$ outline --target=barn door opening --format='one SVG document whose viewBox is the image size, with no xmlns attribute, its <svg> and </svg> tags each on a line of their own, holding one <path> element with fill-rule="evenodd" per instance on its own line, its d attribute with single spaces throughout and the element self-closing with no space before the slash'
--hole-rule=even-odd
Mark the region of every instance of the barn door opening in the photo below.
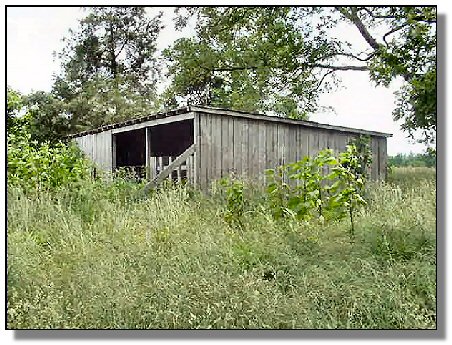
<svg viewBox="0 0 452 345">
<path fill-rule="evenodd" d="M 194 144 L 194 128 L 193 119 L 168 123 L 144 128 L 117 133 L 113 135 L 113 167 L 115 171 L 122 168 L 130 173 L 134 174 L 137 179 L 151 179 L 155 177 L 174 161 L 179 156 L 187 150 L 190 146 Z M 188 168 L 186 163 L 168 177 L 171 179 L 186 179 L 188 174 Z"/>
<path fill-rule="evenodd" d="M 118 133 L 113 136 L 114 158 L 114 170 L 116 171 L 120 168 L 133 175 L 138 179 L 144 178 L 145 174 L 145 128 Z"/>
<path fill-rule="evenodd" d="M 194 144 L 194 129 L 193 120 L 191 119 L 171 123 L 149 127 L 149 143 L 150 147 L 149 170 L 149 179 L 153 179 L 174 161 L 191 146 Z M 188 178 L 190 167 L 186 164 L 182 164 L 168 176 L 168 179 L 176 180 L 180 181 Z"/>
</svg>

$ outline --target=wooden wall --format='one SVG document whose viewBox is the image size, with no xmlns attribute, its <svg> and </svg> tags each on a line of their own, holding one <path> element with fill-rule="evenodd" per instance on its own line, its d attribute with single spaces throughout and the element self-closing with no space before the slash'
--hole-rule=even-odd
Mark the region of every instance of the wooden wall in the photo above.
<svg viewBox="0 0 452 345">
<path fill-rule="evenodd" d="M 349 140 L 359 135 L 355 133 L 309 127 L 304 126 L 252 119 L 244 117 L 211 114 L 205 113 L 196 113 L 195 119 L 195 139 L 197 146 L 195 162 L 197 169 L 197 182 L 202 189 L 207 188 L 215 180 L 232 173 L 240 176 L 254 178 L 263 178 L 265 169 L 273 168 L 279 165 L 297 161 L 307 155 L 314 155 L 324 148 L 330 148 L 337 152 L 343 152 Z M 371 174 L 373 179 L 384 179 L 386 168 L 386 138 L 373 136 L 371 144 L 373 159 Z"/>
<path fill-rule="evenodd" d="M 343 151 L 348 141 L 359 134 L 351 132 L 322 128 L 310 127 L 300 124 L 291 124 L 274 121 L 235 116 L 198 112 L 177 116 L 178 120 L 194 118 L 194 137 L 196 145 L 193 176 L 195 183 L 202 189 L 206 189 L 212 181 L 233 173 L 240 176 L 256 179 L 262 179 L 264 170 L 299 160 L 307 155 L 314 155 L 324 148 L 330 148 L 337 152 Z M 96 163 L 98 167 L 111 172 L 113 165 L 113 156 L 112 129 L 105 131 L 73 138 L 84 153 Z M 387 142 L 385 137 L 372 136 L 371 148 L 373 161 L 370 176 L 374 179 L 385 179 L 387 160 Z M 145 125 L 152 126 L 164 120 L 168 123 L 169 117 L 154 121 L 150 121 Z"/>
<path fill-rule="evenodd" d="M 75 141 L 80 148 L 100 169 L 108 171 L 112 171 L 112 131 L 110 130 L 105 131 L 74 138 Z"/>
</svg>

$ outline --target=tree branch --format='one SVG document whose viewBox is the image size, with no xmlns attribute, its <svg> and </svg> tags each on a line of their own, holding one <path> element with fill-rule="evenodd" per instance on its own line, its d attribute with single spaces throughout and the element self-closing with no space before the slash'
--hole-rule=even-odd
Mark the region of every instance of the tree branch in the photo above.
<svg viewBox="0 0 452 345">
<path fill-rule="evenodd" d="M 401 19 L 397 16 L 393 15 L 376 15 L 367 7 L 359 7 L 357 11 L 362 10 L 366 11 L 368 15 L 375 19 Z M 412 20 L 424 22 L 432 24 L 437 22 L 436 19 L 429 19 L 424 16 L 419 15 L 411 18 Z"/>
<path fill-rule="evenodd" d="M 265 66 L 226 66 L 228 67 L 214 68 L 208 69 L 214 72 L 223 72 L 228 71 L 233 72 L 231 71 L 250 70 L 256 70 L 263 67 L 267 67 Z M 275 68 L 279 68 L 276 66 L 272 67 Z M 209 68 L 204 68 L 207 69 Z"/>
<path fill-rule="evenodd" d="M 349 13 L 344 7 L 337 7 L 336 9 L 345 17 L 351 21 L 357 28 L 363 37 L 366 41 L 374 50 L 378 50 L 380 45 L 379 44 L 372 36 L 367 29 L 364 24 L 358 16 L 356 8 L 351 8 Z"/>
<path fill-rule="evenodd" d="M 127 42 L 127 40 L 125 39 L 122 46 L 121 47 L 117 54 L 115 54 L 115 58 L 118 58 L 120 54 L 123 50 Z"/>
<path fill-rule="evenodd" d="M 334 70 L 329 70 L 328 72 L 323 75 L 321 79 L 317 85 L 316 90 L 315 88 L 316 92 L 321 86 L 325 78 L 329 75 L 335 72 Z"/>
<path fill-rule="evenodd" d="M 357 60 L 364 62 L 366 62 L 370 60 L 375 54 L 376 53 L 372 53 L 370 54 L 366 57 L 365 58 L 361 58 L 353 54 L 349 53 L 342 52 L 344 53 L 337 53 L 333 56 L 343 56 L 350 57 Z"/>
<path fill-rule="evenodd" d="M 322 68 L 334 71 L 365 71 L 369 70 L 367 66 L 347 65 L 341 66 L 329 65 L 317 63 L 310 63 L 306 64 L 302 64 L 301 68 Z M 265 66 L 230 66 L 218 68 L 211 68 L 201 67 L 207 70 L 214 72 L 234 71 L 247 70 L 257 70 L 264 67 L 271 68 L 278 68 L 283 69 L 286 67 L 282 65 L 280 66 Z"/>
<path fill-rule="evenodd" d="M 382 38 L 386 45 L 388 45 L 388 42 L 386 40 L 387 36 L 388 36 L 396 32 L 409 25 L 406 21 L 405 23 L 398 26 L 389 31 L 383 35 L 383 38 Z"/>
<path fill-rule="evenodd" d="M 335 71 L 367 71 L 370 69 L 366 66 L 361 66 L 351 65 L 339 66 L 327 65 L 316 63 L 312 64 L 310 64 L 307 66 L 314 67 L 328 69 Z"/>
</svg>

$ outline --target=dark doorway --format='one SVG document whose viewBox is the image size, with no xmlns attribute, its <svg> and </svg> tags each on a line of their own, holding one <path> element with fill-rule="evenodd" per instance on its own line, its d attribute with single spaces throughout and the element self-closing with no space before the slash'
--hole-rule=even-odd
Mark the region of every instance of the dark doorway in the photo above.
<svg viewBox="0 0 452 345">
<path fill-rule="evenodd" d="M 194 143 L 194 137 L 193 120 L 185 120 L 168 124 L 160 125 L 151 127 L 151 157 L 174 156 L 178 156 L 181 154 Z"/>
<path fill-rule="evenodd" d="M 145 129 L 140 129 L 134 130 L 116 134 L 114 139 L 116 142 L 116 164 L 115 168 L 126 168 L 125 170 L 132 172 L 139 178 L 143 178 L 145 163 Z"/>
<path fill-rule="evenodd" d="M 158 164 L 154 164 L 154 175 L 160 172 L 164 166 L 169 164 L 170 159 L 174 159 L 181 154 L 194 143 L 194 128 L 193 119 L 176 122 L 149 127 L 150 131 L 150 142 L 151 152 L 150 156 L 160 158 L 155 162 L 161 162 Z M 139 179 L 145 178 L 146 152 L 146 128 L 122 132 L 114 135 L 116 160 L 115 169 L 122 168 L 127 171 L 131 172 Z"/>
</svg>

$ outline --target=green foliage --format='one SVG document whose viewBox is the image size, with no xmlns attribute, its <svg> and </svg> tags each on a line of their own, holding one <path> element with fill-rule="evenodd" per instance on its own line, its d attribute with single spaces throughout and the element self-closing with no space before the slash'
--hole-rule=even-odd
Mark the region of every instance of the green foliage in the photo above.
<svg viewBox="0 0 452 345">
<path fill-rule="evenodd" d="M 161 13 L 154 18 L 147 18 L 144 7 L 93 7 L 87 9 L 88 15 L 80 21 L 80 25 L 78 31 L 70 31 L 70 35 L 64 40 L 66 45 L 58 55 L 62 65 L 62 72 L 56 76 L 52 92 L 58 100 L 64 101 L 65 109 L 70 116 L 72 132 L 87 129 L 143 115 L 157 109 L 155 84 L 158 73 L 158 67 L 154 55 L 156 51 L 156 40 L 161 27 Z"/>
<path fill-rule="evenodd" d="M 67 145 L 62 143 L 58 143 L 51 145 L 48 142 L 42 143 L 34 142 L 26 126 L 16 126 L 14 132 L 8 133 L 7 142 L 7 172 L 8 186 L 21 186 L 24 190 L 31 191 L 46 189 L 53 189 L 69 185 L 73 183 L 81 181 L 90 177 L 90 165 L 81 152 L 75 145 Z"/>
<path fill-rule="evenodd" d="M 420 134 L 420 140 L 427 143 L 435 142 L 436 128 L 436 7 L 418 7 L 387 6 L 381 7 L 217 7 L 177 8 L 176 26 L 182 28 L 195 19 L 195 37 L 179 39 L 163 53 L 173 82 L 164 95 L 168 107 L 187 102 L 232 108 L 249 111 L 261 111 L 294 118 L 305 118 L 317 109 L 319 95 L 332 89 L 337 83 L 337 72 L 350 70 L 369 72 L 374 83 L 388 86 L 395 78 L 404 78 L 404 86 L 396 93 L 397 101 L 393 114 L 394 120 L 402 120 L 402 128 L 413 138 Z M 345 20 L 354 26 L 367 44 L 366 50 L 351 43 L 342 35 L 338 37 L 335 30 Z"/>
<path fill-rule="evenodd" d="M 347 145 L 346 151 L 342 153 L 336 158 L 331 149 L 325 149 L 321 151 L 313 158 L 306 156 L 302 160 L 274 169 L 267 170 L 267 191 L 269 206 L 275 218 L 291 216 L 298 220 L 307 221 L 318 218 L 321 222 L 325 220 L 342 218 L 347 214 L 350 218 L 351 225 L 350 234 L 354 235 L 353 213 L 358 206 L 367 204 L 363 198 L 366 175 L 362 173 L 368 169 L 362 167 L 361 162 L 368 162 L 365 141 L 359 141 L 362 145 L 361 149 L 366 152 L 364 156 L 359 153 L 356 145 Z"/>
<path fill-rule="evenodd" d="M 172 83 L 165 95 L 168 104 L 187 102 L 251 111 L 265 111 L 292 118 L 306 118 L 307 114 L 317 108 L 317 99 L 320 91 L 329 89 L 330 85 L 320 72 L 314 71 L 312 65 L 329 54 L 328 42 L 318 36 L 313 38 L 299 26 L 301 17 L 308 17 L 317 10 L 310 8 L 268 7 L 224 7 L 194 9 L 178 9 L 178 23 L 183 27 L 191 16 L 197 16 L 195 37 L 178 39 L 171 48 L 165 49 L 164 56 L 169 64 L 169 74 L 172 78 Z M 319 83 L 321 77 L 325 83 Z"/>
<path fill-rule="evenodd" d="M 370 175 L 370 171 L 369 170 L 371 166 L 372 162 L 371 138 L 371 137 L 367 135 L 360 135 L 354 138 L 349 141 L 349 145 L 355 146 L 356 150 L 356 156 L 358 159 L 357 164 L 355 165 L 353 173 L 355 173 L 359 178 L 364 179 L 368 179 Z"/>
<path fill-rule="evenodd" d="M 437 105 L 436 94 L 437 96 L 436 66 L 424 74 L 414 77 L 396 93 L 397 99 L 396 108 L 393 113 L 395 120 L 403 120 L 402 129 L 408 132 L 409 136 L 414 139 L 416 135 L 416 131 L 420 132 L 421 138 L 417 141 L 429 144 L 434 144 L 436 139 Z"/>
<path fill-rule="evenodd" d="M 394 156 L 388 157 L 388 164 L 395 167 L 436 167 L 436 154 L 432 151 L 421 154 L 414 154 L 412 153 L 408 154 L 404 154 L 400 153 Z"/>
<path fill-rule="evenodd" d="M 356 146 L 352 145 L 347 145 L 347 149 L 339 155 L 339 164 L 333 168 L 329 178 L 335 181 L 330 190 L 333 195 L 331 198 L 330 208 L 341 211 L 347 210 L 350 218 L 351 227 L 350 228 L 350 235 L 354 237 L 354 228 L 353 213 L 356 208 L 361 205 L 366 205 L 366 201 L 362 197 L 365 183 L 364 176 L 359 174 L 363 170 L 360 163 Z"/>
<path fill-rule="evenodd" d="M 7 133 L 13 133 L 17 130 L 21 131 L 23 127 L 26 127 L 28 132 L 31 136 L 31 140 L 42 143 L 48 141 L 52 143 L 56 143 L 68 133 L 68 117 L 64 109 L 64 104 L 50 93 L 39 91 L 26 95 L 19 94 L 19 92 L 8 87 L 7 94 L 8 101 L 7 104 Z"/>
<path fill-rule="evenodd" d="M 283 166 L 279 167 L 275 170 L 271 169 L 267 171 L 267 189 L 268 199 L 274 216 L 278 218 L 289 215 L 297 217 L 296 219 L 308 221 L 314 217 L 324 218 L 323 209 L 325 201 L 328 197 L 328 188 L 326 188 L 324 183 L 328 178 L 324 172 L 325 168 L 338 163 L 332 155 L 332 150 L 326 149 L 321 151 L 313 158 L 306 156 L 302 160 Z M 287 183 L 289 178 L 294 183 Z"/>
<path fill-rule="evenodd" d="M 219 216 L 225 205 L 200 194 L 190 198 L 186 188 L 170 188 L 154 193 L 151 198 L 136 200 L 130 197 L 135 187 L 126 181 L 81 181 L 76 188 L 69 186 L 50 193 L 29 194 L 14 186 L 8 187 L 7 222 L 8 226 L 7 289 L 7 328 L 152 329 L 266 329 L 436 329 L 436 193 L 434 171 L 422 181 L 416 178 L 419 169 L 404 168 L 397 181 L 406 181 L 406 188 L 392 183 L 369 185 L 369 205 L 356 213 L 356 236 L 352 243 L 347 237 L 348 222 L 314 223 L 306 224 L 288 219 L 277 223 L 264 208 L 244 213 L 242 219 L 244 231 L 236 232 Z"/>
<path fill-rule="evenodd" d="M 371 78 L 378 84 L 389 85 L 391 81 L 398 77 L 402 77 L 405 81 L 404 85 L 396 94 L 397 98 L 396 107 L 393 113 L 394 119 L 403 121 L 402 127 L 413 139 L 420 130 L 419 142 L 434 143 L 436 136 L 436 123 L 437 119 L 436 108 L 437 101 L 436 96 L 436 22 L 437 16 L 435 7 L 388 7 L 372 8 L 369 16 L 361 18 L 369 26 L 378 18 L 385 18 L 383 23 L 390 29 L 383 37 L 384 44 L 380 43 L 369 63 Z"/>
<path fill-rule="evenodd" d="M 50 93 L 38 91 L 24 96 L 23 99 L 24 104 L 27 110 L 27 114 L 26 118 L 31 136 L 31 139 L 42 143 L 46 141 L 51 143 L 55 143 L 64 138 L 69 132 L 69 116 L 66 112 L 64 102 L 58 99 Z"/>
<path fill-rule="evenodd" d="M 277 219 L 288 216 L 292 214 L 286 206 L 288 202 L 291 192 L 290 186 L 285 182 L 285 170 L 286 170 L 284 166 L 280 166 L 275 169 L 269 169 L 265 171 L 267 183 L 266 190 L 266 194 L 268 203 L 273 217 Z"/>
<path fill-rule="evenodd" d="M 236 226 L 240 228 L 243 226 L 242 220 L 245 210 L 246 206 L 246 202 L 244 196 L 244 184 L 243 182 L 232 177 L 233 178 L 224 178 L 219 181 L 219 183 L 224 189 L 226 196 L 226 209 L 223 215 L 226 222 L 231 226 Z"/>
<path fill-rule="evenodd" d="M 393 167 L 392 171 L 388 175 L 388 182 L 399 186 L 403 190 L 409 189 L 412 185 L 416 185 L 420 184 L 425 183 L 430 180 L 436 180 L 436 169 L 424 167 Z"/>
<path fill-rule="evenodd" d="M 7 108 L 6 117 L 7 133 L 11 133 L 15 131 L 17 126 L 18 128 L 25 123 L 23 117 L 20 117 L 20 113 L 24 106 L 22 95 L 17 91 L 13 89 L 8 86 L 7 89 Z"/>
</svg>

